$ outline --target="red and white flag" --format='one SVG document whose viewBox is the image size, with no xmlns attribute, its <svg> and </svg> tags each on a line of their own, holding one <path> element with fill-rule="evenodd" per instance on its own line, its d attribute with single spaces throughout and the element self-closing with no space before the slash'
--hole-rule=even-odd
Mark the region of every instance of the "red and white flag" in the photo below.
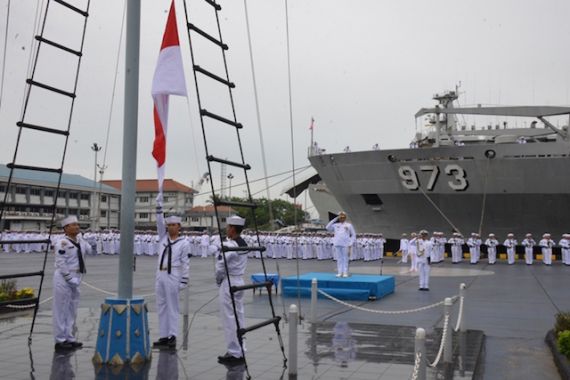
<svg viewBox="0 0 570 380">
<path fill-rule="evenodd" d="M 314 128 L 314 121 L 315 121 L 313 117 L 311 119 L 310 127 L 309 125 L 309 130 L 311 130 L 311 132 Z"/>
<path fill-rule="evenodd" d="M 168 17 L 152 85 L 152 95 L 154 103 L 154 115 L 155 137 L 152 154 L 157 163 L 158 175 L 158 188 L 157 205 L 162 207 L 162 202 L 163 184 L 165 172 L 167 131 L 168 123 L 168 115 L 169 95 L 187 96 L 187 92 L 178 34 L 176 19 L 175 5 L 173 0 L 170 9 Z"/>
</svg>

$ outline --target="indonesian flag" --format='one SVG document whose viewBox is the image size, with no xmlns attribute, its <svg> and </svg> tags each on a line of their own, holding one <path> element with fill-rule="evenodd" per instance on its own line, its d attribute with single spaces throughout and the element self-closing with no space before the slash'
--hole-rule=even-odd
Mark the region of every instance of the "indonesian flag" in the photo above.
<svg viewBox="0 0 570 380">
<path fill-rule="evenodd" d="M 309 130 L 311 130 L 311 132 L 314 128 L 314 121 L 315 121 L 313 117 L 311 119 L 310 127 L 309 125 Z"/>
<path fill-rule="evenodd" d="M 178 34 L 174 0 L 173 0 L 170 9 L 168 17 L 152 85 L 152 95 L 154 103 L 154 116 L 155 136 L 152 154 L 157 163 L 158 175 L 158 188 L 157 205 L 162 208 L 162 202 L 163 184 L 165 171 L 168 116 L 169 95 L 187 96 L 185 79 Z"/>
</svg>

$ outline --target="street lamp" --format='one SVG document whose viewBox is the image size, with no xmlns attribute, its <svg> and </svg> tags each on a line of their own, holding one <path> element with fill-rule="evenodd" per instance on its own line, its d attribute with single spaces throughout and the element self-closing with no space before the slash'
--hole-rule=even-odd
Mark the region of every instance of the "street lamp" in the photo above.
<svg viewBox="0 0 570 380">
<path fill-rule="evenodd" d="M 97 186 L 97 160 L 98 152 L 102 150 L 102 147 L 100 146 L 95 142 L 91 147 L 91 150 L 93 150 L 95 154 L 94 171 L 94 175 L 93 179 L 94 185 L 93 200 L 93 204 L 91 205 L 93 218 L 92 217 L 91 228 L 93 230 L 95 230 L 96 226 L 96 220 L 98 216 L 95 213 L 97 209 L 95 206 L 96 202 L 97 192 L 96 186 Z"/>
<path fill-rule="evenodd" d="M 229 173 L 227 176 L 227 177 L 229 181 L 229 199 L 231 200 L 232 181 L 232 180 L 234 177 L 232 173 Z"/>
</svg>

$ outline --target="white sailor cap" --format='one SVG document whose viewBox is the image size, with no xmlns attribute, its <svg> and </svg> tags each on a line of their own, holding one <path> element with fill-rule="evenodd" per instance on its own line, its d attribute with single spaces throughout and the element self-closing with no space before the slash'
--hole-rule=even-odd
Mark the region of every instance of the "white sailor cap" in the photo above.
<svg viewBox="0 0 570 380">
<path fill-rule="evenodd" d="M 550 233 L 547 233 L 543 234 L 543 237 L 549 237 L 552 235 Z"/>
<path fill-rule="evenodd" d="M 532 234 L 530 233 L 528 233 L 524 236 L 528 237 L 532 237 Z"/>
<path fill-rule="evenodd" d="M 228 225 L 239 226 L 244 226 L 246 220 L 236 215 L 233 215 L 227 218 L 227 223 Z"/>
<path fill-rule="evenodd" d="M 491 237 L 495 237 L 495 234 L 493 233 L 491 233 L 487 236 Z"/>
<path fill-rule="evenodd" d="M 181 224 L 182 220 L 182 218 L 178 216 L 172 215 L 165 219 L 166 224 Z"/>
<path fill-rule="evenodd" d="M 508 232 L 507 237 L 514 237 L 514 234 L 513 233 L 509 233 Z"/>
<path fill-rule="evenodd" d="M 78 219 L 77 218 L 75 215 L 70 215 L 61 220 L 61 227 L 64 227 L 70 224 L 77 223 L 78 223 Z"/>
<path fill-rule="evenodd" d="M 426 230 L 422 230 L 418 233 L 421 235 L 428 235 L 428 231 Z"/>
</svg>

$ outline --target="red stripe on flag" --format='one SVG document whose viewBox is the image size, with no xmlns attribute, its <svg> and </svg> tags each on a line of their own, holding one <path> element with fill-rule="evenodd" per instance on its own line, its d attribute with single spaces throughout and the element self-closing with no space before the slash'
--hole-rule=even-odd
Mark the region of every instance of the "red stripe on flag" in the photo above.
<svg viewBox="0 0 570 380">
<path fill-rule="evenodd" d="M 167 47 L 172 46 L 179 46 L 179 40 L 176 19 L 176 14 L 175 9 L 174 0 L 173 0 L 170 9 L 165 30 L 161 47 L 161 50 Z"/>
<path fill-rule="evenodd" d="M 157 166 L 160 167 L 164 165 L 166 158 L 166 137 L 163 128 L 156 106 L 154 106 L 154 113 L 155 137 L 152 154 L 157 162 Z"/>
</svg>

